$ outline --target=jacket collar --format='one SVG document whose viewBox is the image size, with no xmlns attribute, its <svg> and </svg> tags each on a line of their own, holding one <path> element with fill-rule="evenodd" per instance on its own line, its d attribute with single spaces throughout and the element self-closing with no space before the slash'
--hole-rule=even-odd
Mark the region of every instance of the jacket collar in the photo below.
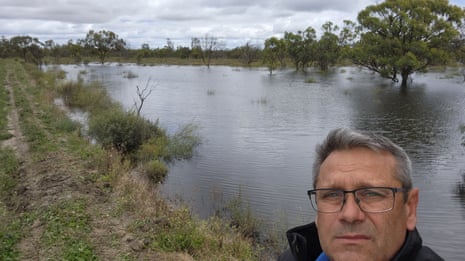
<svg viewBox="0 0 465 261">
<path fill-rule="evenodd" d="M 289 230 L 286 234 L 289 242 L 290 250 L 295 260 L 300 261 L 315 260 L 322 252 L 318 236 L 316 225 L 313 221 L 312 223 L 294 228 Z"/>
</svg>

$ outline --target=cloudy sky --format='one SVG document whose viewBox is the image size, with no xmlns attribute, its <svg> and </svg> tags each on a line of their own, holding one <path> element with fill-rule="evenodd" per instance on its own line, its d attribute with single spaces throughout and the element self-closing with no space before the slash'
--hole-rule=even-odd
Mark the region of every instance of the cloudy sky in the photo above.
<svg viewBox="0 0 465 261">
<path fill-rule="evenodd" d="M 293 32 L 306 29 L 309 25 L 318 30 L 327 20 L 339 25 L 346 19 L 355 21 L 358 12 L 367 6 L 381 2 L 380 0 L 0 0 L 0 36 L 9 37 L 19 35 L 29 35 L 38 38 L 42 41 L 52 39 L 59 43 L 65 43 L 70 39 L 75 40 L 84 38 L 88 30 L 111 30 L 127 41 L 131 48 L 139 48 L 142 43 L 147 43 L 152 47 L 164 47 L 167 38 L 171 39 L 175 46 L 189 46 L 191 37 L 201 37 L 207 34 L 218 38 L 229 48 L 243 45 L 248 42 L 255 44 L 263 44 L 264 39 L 274 36 L 282 37 L 285 31 Z M 465 7 L 465 0 L 451 0 L 450 3 Z"/>
</svg>

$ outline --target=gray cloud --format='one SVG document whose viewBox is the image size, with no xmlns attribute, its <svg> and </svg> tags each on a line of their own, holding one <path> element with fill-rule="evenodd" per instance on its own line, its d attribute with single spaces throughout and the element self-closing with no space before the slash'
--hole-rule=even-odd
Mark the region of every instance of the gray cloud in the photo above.
<svg viewBox="0 0 465 261">
<path fill-rule="evenodd" d="M 22 0 L 0 0 L 0 36 L 30 35 L 43 40 L 53 39 L 60 42 L 64 42 L 70 39 L 84 38 L 88 30 L 112 30 L 129 43 L 133 47 L 138 47 L 143 43 L 149 43 L 152 47 L 163 46 L 168 38 L 172 39 L 176 45 L 189 45 L 191 37 L 200 37 L 207 33 L 222 39 L 228 46 L 244 44 L 248 41 L 261 43 L 267 38 L 273 36 L 282 36 L 285 31 L 293 31 L 302 30 L 310 26 L 318 30 L 324 22 L 329 21 L 339 24 L 345 19 L 355 20 L 358 12 L 368 5 L 375 4 L 379 0 L 352 0 L 349 5 L 347 0 L 293 0 L 289 1 L 267 0 L 158 0 L 154 1 L 140 0 L 44 0 L 40 1 Z"/>
</svg>

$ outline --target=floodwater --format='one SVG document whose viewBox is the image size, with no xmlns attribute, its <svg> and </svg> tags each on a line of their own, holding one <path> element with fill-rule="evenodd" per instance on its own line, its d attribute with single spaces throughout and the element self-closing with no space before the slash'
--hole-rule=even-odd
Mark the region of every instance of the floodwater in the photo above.
<svg viewBox="0 0 465 261">
<path fill-rule="evenodd" d="M 256 217 L 263 220 L 263 230 L 284 233 L 287 228 L 312 221 L 315 215 L 305 193 L 312 185 L 311 168 L 315 145 L 321 141 L 332 128 L 348 127 L 382 133 L 404 147 L 412 158 L 414 186 L 420 189 L 418 228 L 426 243 L 447 260 L 462 260 L 465 253 L 465 196 L 459 196 L 455 190 L 465 174 L 465 147 L 460 144 L 465 141 L 461 128 L 465 123 L 465 84 L 457 69 L 425 74 L 415 74 L 408 90 L 403 92 L 389 81 L 355 67 L 343 67 L 323 75 L 315 72 L 297 73 L 291 70 L 278 71 L 271 77 L 265 69 L 256 69 L 224 67 L 160 66 L 114 65 L 62 66 L 74 80 L 78 72 L 87 72 L 81 75 L 84 79 L 101 81 L 112 97 L 129 109 L 137 102 L 136 86 L 144 87 L 148 85 L 154 90 L 144 104 L 142 115 L 158 122 L 171 133 L 187 124 L 194 123 L 204 141 L 192 159 L 178 162 L 173 165 L 163 186 L 163 193 L 169 198 L 182 201 L 192 207 L 194 213 L 202 217 L 207 217 L 222 209 L 229 200 L 239 198 L 247 205 Z M 132 73 L 137 78 L 126 77 Z"/>
</svg>

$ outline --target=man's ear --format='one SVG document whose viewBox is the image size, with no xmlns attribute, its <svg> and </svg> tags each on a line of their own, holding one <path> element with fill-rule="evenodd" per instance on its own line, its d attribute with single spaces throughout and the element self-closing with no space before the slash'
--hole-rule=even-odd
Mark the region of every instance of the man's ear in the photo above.
<svg viewBox="0 0 465 261">
<path fill-rule="evenodd" d="M 417 218 L 417 209 L 419 198 L 419 190 L 416 188 L 412 188 L 409 192 L 407 201 L 405 205 L 407 217 L 406 224 L 407 229 L 410 231 L 414 230 L 416 226 Z"/>
</svg>

